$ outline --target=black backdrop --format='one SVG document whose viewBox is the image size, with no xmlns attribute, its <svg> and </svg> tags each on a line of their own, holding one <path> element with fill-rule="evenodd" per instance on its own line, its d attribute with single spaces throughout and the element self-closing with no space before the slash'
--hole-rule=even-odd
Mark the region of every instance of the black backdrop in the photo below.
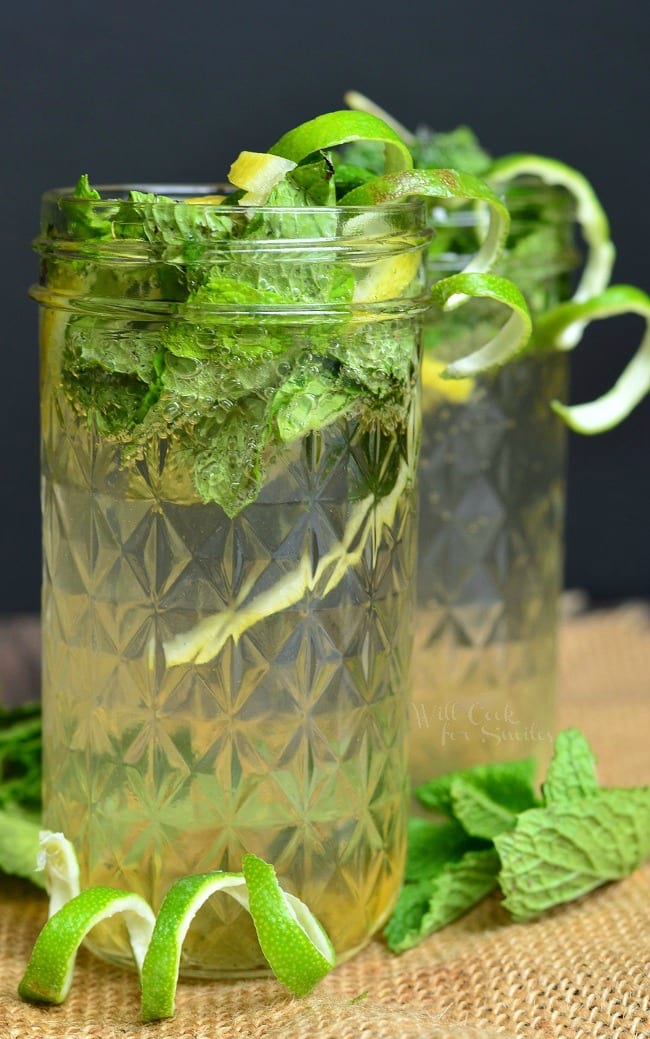
<svg viewBox="0 0 650 1039">
<path fill-rule="evenodd" d="M 0 409 L 0 611 L 37 609 L 40 564 L 38 503 L 36 307 L 25 295 L 37 266 L 28 244 L 37 230 L 39 195 L 45 187 L 73 182 L 84 170 L 97 182 L 220 179 L 240 149 L 264 150 L 286 129 L 320 112 L 341 107 L 342 91 L 353 86 L 375 98 L 409 126 L 423 120 L 442 130 L 467 121 L 496 155 L 522 149 L 555 156 L 583 170 L 593 182 L 610 216 L 618 254 L 615 278 L 648 288 L 650 151 L 646 111 L 650 92 L 650 5 L 647 0 L 466 1 L 453 5 L 421 0 L 394 5 L 315 0 L 313 5 L 249 0 L 226 7 L 212 3 L 93 3 L 71 0 L 58 4 L 24 0 L 4 14 L 0 39 L 0 139 L 3 153 L 2 350 L 2 405 Z M 567 581 L 599 599 L 650 593 L 650 399 L 621 428 L 600 438 L 571 438 L 567 535 Z M 573 399 L 587 399 L 606 387 L 618 372 L 642 326 L 636 319 L 595 324 L 574 357 Z"/>
</svg>

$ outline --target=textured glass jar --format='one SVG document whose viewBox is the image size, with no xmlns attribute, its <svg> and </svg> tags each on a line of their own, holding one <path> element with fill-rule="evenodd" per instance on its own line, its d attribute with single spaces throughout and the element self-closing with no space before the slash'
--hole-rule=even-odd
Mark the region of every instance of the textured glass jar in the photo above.
<svg viewBox="0 0 650 1039">
<path fill-rule="evenodd" d="M 31 291 L 41 305 L 44 552 L 44 822 L 72 840 L 80 860 L 82 887 L 102 882 L 139 893 L 157 910 L 169 885 L 180 876 L 217 869 L 238 870 L 246 850 L 273 862 L 282 885 L 305 901 L 330 933 L 339 957 L 350 956 L 383 924 L 397 896 L 404 866 L 407 792 L 406 734 L 416 539 L 414 497 L 419 426 L 418 375 L 427 213 L 415 202 L 372 209 L 248 210 L 251 237 L 217 239 L 225 206 L 138 202 L 132 214 L 107 200 L 84 202 L 45 196 L 41 237 L 42 283 Z M 186 939 L 181 968 L 186 975 L 245 976 L 265 969 L 250 919 L 238 905 L 217 895 L 201 910 Z M 90 934 L 90 948 L 125 965 L 132 959 L 122 927 L 108 922 Z M 398 299 L 387 293 L 386 272 L 397 272 Z M 169 189 L 178 200 L 210 189 Z"/>
<path fill-rule="evenodd" d="M 504 316 L 491 302 L 471 301 L 467 306 L 429 324 L 424 333 L 422 440 L 419 473 L 419 536 L 418 599 L 414 654 L 411 768 L 415 785 L 445 771 L 484 762 L 534 755 L 544 762 L 551 750 L 554 719 L 558 608 L 562 576 L 566 428 L 549 407 L 550 400 L 566 396 L 568 368 L 565 354 L 530 355 L 491 374 L 454 383 L 438 377 L 445 362 L 485 342 Z M 515 280 L 526 296 L 533 316 L 568 297 L 576 255 L 573 248 L 573 210 L 563 192 L 523 182 L 506 199 L 513 218 L 509 247 L 497 271 Z M 476 246 L 476 213 L 459 210 L 433 213 L 437 231 L 428 264 L 433 281 L 459 269 Z"/>
</svg>

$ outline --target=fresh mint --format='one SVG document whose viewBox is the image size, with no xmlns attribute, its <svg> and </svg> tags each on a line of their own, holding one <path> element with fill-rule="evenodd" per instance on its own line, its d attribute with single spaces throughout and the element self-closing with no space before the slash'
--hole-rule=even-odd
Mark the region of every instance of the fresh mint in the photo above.
<svg viewBox="0 0 650 1039">
<path fill-rule="evenodd" d="M 499 883 L 504 896 L 504 904 L 515 920 L 527 920 L 552 907 L 579 897 L 609 881 L 618 880 L 628 875 L 650 856 L 650 787 L 623 790 L 604 789 L 589 797 L 578 796 L 522 813 L 513 832 L 497 836 L 494 842 L 501 861 Z"/>
<path fill-rule="evenodd" d="M 38 844 L 41 797 L 41 754 L 42 746 L 40 704 L 31 704 L 14 708 L 0 708 L 0 870 L 29 879 L 42 886 L 41 874 L 34 873 Z"/>
<path fill-rule="evenodd" d="M 540 802 L 534 790 L 534 759 L 477 766 L 440 776 L 415 790 L 420 801 L 435 812 L 449 817 L 444 823 L 414 817 L 409 823 L 406 880 L 384 936 L 393 952 L 403 952 L 465 912 L 499 886 L 506 906 L 515 920 L 525 920 L 582 895 L 607 882 L 625 877 L 650 856 L 650 787 L 623 789 L 598 787 L 594 756 L 585 736 L 574 727 L 558 734 Z"/>
</svg>

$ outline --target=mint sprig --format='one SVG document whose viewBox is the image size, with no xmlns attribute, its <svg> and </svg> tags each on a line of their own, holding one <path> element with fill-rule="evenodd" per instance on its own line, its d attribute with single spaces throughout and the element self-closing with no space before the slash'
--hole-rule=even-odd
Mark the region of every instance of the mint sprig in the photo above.
<svg viewBox="0 0 650 1039">
<path fill-rule="evenodd" d="M 543 801 L 539 801 L 533 788 L 534 759 L 473 767 L 439 777 L 416 790 L 416 796 L 428 807 L 449 817 L 443 824 L 417 818 L 410 822 L 406 881 L 385 932 L 389 949 L 400 953 L 462 915 L 499 886 L 504 897 L 503 903 L 517 922 L 533 918 L 548 909 L 581 896 L 606 883 L 627 876 L 650 856 L 650 786 L 626 789 L 598 787 L 595 758 L 586 738 L 577 728 L 561 731 L 556 740 L 553 759 L 542 787 Z"/>
</svg>

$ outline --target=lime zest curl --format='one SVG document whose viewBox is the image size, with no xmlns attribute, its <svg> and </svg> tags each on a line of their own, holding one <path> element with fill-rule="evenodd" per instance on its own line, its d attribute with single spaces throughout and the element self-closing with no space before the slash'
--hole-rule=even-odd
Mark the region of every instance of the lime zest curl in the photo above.
<svg viewBox="0 0 650 1039">
<path fill-rule="evenodd" d="M 626 284 L 610 287 L 591 299 L 581 302 L 571 301 L 557 306 L 539 318 L 535 325 L 534 345 L 540 349 L 552 348 L 564 331 L 579 322 L 584 326 L 595 320 L 626 314 L 637 314 L 646 320 L 645 332 L 637 351 L 612 388 L 596 400 L 582 404 L 568 406 L 556 400 L 551 403 L 551 408 L 575 431 L 589 436 L 611 429 L 622 421 L 650 391 L 650 296 L 638 288 Z"/>
<path fill-rule="evenodd" d="M 433 300 L 444 308 L 450 297 L 463 293 L 469 297 L 490 299 L 503 305 L 512 312 L 503 326 L 487 344 L 449 364 L 439 375 L 444 379 L 466 379 L 501 366 L 524 350 L 530 338 L 532 327 L 532 320 L 525 300 L 519 289 L 507 279 L 492 274 L 480 274 L 462 273 L 441 280 L 431 289 Z"/>
<path fill-rule="evenodd" d="M 37 938 L 25 973 L 18 988 L 19 995 L 25 1000 L 58 1004 L 62 1003 L 69 993 L 78 949 L 88 932 L 99 923 L 118 914 L 122 915 L 127 928 L 135 962 L 140 972 L 154 927 L 155 917 L 151 908 L 141 896 L 108 887 L 96 886 L 79 894 L 63 905 L 47 922 Z"/>
<path fill-rule="evenodd" d="M 250 852 L 243 857 L 243 872 L 234 873 L 218 871 L 181 878 L 169 889 L 157 917 L 143 897 L 106 886 L 95 886 L 66 900 L 66 895 L 79 887 L 79 866 L 73 846 L 62 834 L 43 833 L 38 865 L 44 870 L 50 887 L 50 916 L 37 939 L 18 991 L 23 999 L 35 1002 L 61 1004 L 69 993 L 79 946 L 93 927 L 117 914 L 123 915 L 141 983 L 143 1020 L 147 1022 L 173 1017 L 182 946 L 193 919 L 208 898 L 223 890 L 236 899 L 251 915 L 262 951 L 274 975 L 296 995 L 306 995 L 335 965 L 336 953 L 322 925 L 299 898 L 282 890 L 272 866 Z"/>
<path fill-rule="evenodd" d="M 588 255 L 578 284 L 572 298 L 572 302 L 581 304 L 605 289 L 609 282 L 615 258 L 615 248 L 611 241 L 608 218 L 590 182 L 578 171 L 559 161 L 532 154 L 522 154 L 508 155 L 495 161 L 484 177 L 496 189 L 503 189 L 506 184 L 520 176 L 532 175 L 550 186 L 556 185 L 564 188 L 576 200 L 576 218 L 588 248 Z M 577 345 L 588 322 L 577 317 L 559 331 L 555 343 L 559 349 L 570 349 Z"/>
<path fill-rule="evenodd" d="M 381 119 L 372 113 L 341 110 L 318 116 L 285 133 L 269 150 L 271 154 L 299 163 L 309 155 L 356 141 L 375 141 L 385 145 L 385 166 L 387 174 L 412 168 L 413 162 L 409 149 L 398 133 Z"/>
</svg>

